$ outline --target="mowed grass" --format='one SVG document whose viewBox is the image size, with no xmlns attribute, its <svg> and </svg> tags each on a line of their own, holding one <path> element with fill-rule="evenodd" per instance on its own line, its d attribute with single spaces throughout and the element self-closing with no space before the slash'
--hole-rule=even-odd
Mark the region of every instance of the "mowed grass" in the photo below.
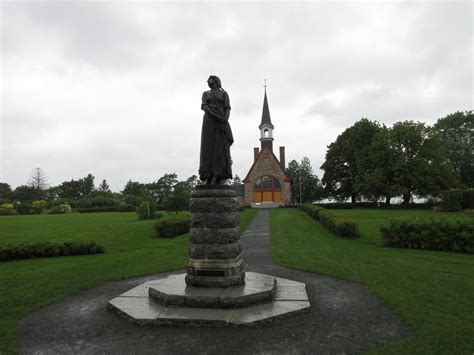
<svg viewBox="0 0 474 355">
<path fill-rule="evenodd" d="M 426 217 L 473 218 L 463 213 L 441 214 L 433 211 L 411 210 L 384 211 L 363 209 L 345 210 L 334 210 L 334 213 L 352 218 L 358 222 L 362 235 L 361 240 L 348 240 L 339 238 L 332 235 L 318 223 L 298 209 L 274 209 L 270 213 L 273 260 L 278 264 L 303 270 L 315 272 L 357 282 L 366 286 L 408 324 L 414 335 L 399 342 L 388 344 L 373 352 L 377 353 L 412 354 L 472 354 L 474 350 L 474 256 L 465 254 L 408 249 L 399 249 L 384 247 L 380 235 L 379 226 L 389 219 Z"/>
<path fill-rule="evenodd" d="M 4 262 L 0 262 L 0 354 L 18 353 L 18 321 L 27 314 L 41 307 L 58 301 L 72 294 L 101 285 L 107 282 L 177 269 L 184 268 L 188 260 L 187 252 L 188 242 L 187 234 L 171 239 L 158 239 L 154 237 L 153 220 L 138 220 L 135 213 L 102 213 L 74 214 L 63 215 L 6 216 L 0 218 L 0 244 L 40 241 L 87 241 L 92 240 L 105 247 L 105 254 L 81 256 L 42 258 Z M 256 214 L 257 210 L 247 209 L 241 213 L 241 230 L 245 229 Z"/>
</svg>

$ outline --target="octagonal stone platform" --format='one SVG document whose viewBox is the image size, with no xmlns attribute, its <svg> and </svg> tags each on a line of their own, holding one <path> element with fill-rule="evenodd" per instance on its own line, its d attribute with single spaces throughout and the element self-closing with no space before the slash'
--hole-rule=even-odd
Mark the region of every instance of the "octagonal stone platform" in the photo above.
<svg viewBox="0 0 474 355">
<path fill-rule="evenodd" d="M 109 301 L 109 307 L 134 322 L 142 325 L 174 323 L 184 324 L 205 323 L 219 323 L 227 325 L 250 325 L 258 322 L 271 320 L 281 316 L 308 309 L 310 305 L 304 283 L 257 273 L 246 272 L 246 285 L 224 288 L 207 288 L 186 286 L 185 279 L 185 274 L 173 275 L 166 278 L 146 282 L 132 289 Z"/>
<path fill-rule="evenodd" d="M 258 277 L 254 275 L 247 279 L 245 285 L 223 288 L 215 287 L 211 288 L 205 287 L 189 287 L 183 281 L 182 275 L 178 275 L 164 280 L 160 283 L 150 285 L 149 290 L 149 296 L 161 305 L 168 306 L 182 306 L 206 308 L 229 308 L 246 306 L 258 303 L 262 303 L 272 301 L 274 297 L 277 285 L 276 280 L 273 276 L 259 274 Z"/>
</svg>

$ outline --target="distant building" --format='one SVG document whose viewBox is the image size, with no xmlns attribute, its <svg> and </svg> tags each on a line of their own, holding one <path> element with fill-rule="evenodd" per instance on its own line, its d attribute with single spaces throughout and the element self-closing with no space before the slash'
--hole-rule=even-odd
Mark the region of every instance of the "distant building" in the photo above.
<svg viewBox="0 0 474 355">
<path fill-rule="evenodd" d="M 273 152 L 273 131 L 274 127 L 271 121 L 267 96 L 265 87 L 262 117 L 261 122 L 259 126 L 261 147 L 254 147 L 254 161 L 245 178 L 242 182 L 244 183 L 244 204 L 254 206 L 267 206 L 287 205 L 291 203 L 291 197 L 290 180 L 285 171 L 285 146 L 279 147 L 279 161 Z"/>
</svg>

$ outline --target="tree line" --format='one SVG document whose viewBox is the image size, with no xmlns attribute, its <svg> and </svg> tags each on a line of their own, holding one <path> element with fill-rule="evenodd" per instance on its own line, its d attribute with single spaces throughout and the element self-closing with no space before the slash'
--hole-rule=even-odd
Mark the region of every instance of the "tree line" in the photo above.
<svg viewBox="0 0 474 355">
<path fill-rule="evenodd" d="M 321 181 L 313 172 L 309 159 L 305 158 L 299 163 L 294 160 L 289 163 L 287 173 L 292 181 L 292 192 L 294 203 L 312 202 L 326 198 L 341 201 L 348 199 L 354 204 L 357 200 L 384 201 L 388 206 L 394 197 L 401 197 L 404 204 L 408 204 L 414 196 L 429 198 L 438 197 L 443 190 L 452 189 L 468 189 L 474 187 L 474 115 L 472 111 L 454 113 L 441 118 L 431 127 L 421 122 L 407 121 L 397 122 L 390 127 L 368 119 L 363 118 L 345 130 L 327 148 L 325 160 L 321 167 L 324 172 Z"/>
<path fill-rule="evenodd" d="M 49 186 L 44 171 L 40 168 L 36 168 L 27 183 L 12 189 L 8 183 L 0 183 L 0 205 L 11 202 L 13 203 L 30 204 L 36 201 L 45 201 L 52 206 L 59 205 L 66 202 L 75 208 L 104 208 L 108 207 L 115 208 L 120 207 L 125 210 L 133 210 L 143 202 L 148 202 L 155 208 L 173 210 L 179 210 L 186 209 L 192 191 L 198 182 L 198 178 L 194 175 L 180 182 L 176 173 L 165 174 L 154 182 L 145 183 L 129 180 L 120 193 L 111 192 L 109 185 L 105 179 L 96 186 L 95 177 L 91 174 L 76 180 L 65 181 L 56 186 Z"/>
</svg>

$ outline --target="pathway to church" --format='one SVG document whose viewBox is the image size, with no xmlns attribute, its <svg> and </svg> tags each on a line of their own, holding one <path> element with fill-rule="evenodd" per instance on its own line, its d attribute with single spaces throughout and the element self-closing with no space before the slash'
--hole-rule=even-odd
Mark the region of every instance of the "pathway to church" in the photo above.
<svg viewBox="0 0 474 355">
<path fill-rule="evenodd" d="M 32 313 L 20 322 L 21 353 L 73 354 L 130 354 L 185 353 L 236 354 L 259 353 L 296 353 L 355 354 L 364 352 L 390 341 L 394 341 L 410 335 L 409 331 L 404 323 L 390 312 L 387 306 L 370 293 L 367 288 L 357 284 L 316 274 L 290 269 L 273 264 L 270 253 L 270 239 L 269 210 L 260 210 L 241 239 L 244 260 L 248 265 L 248 270 L 277 276 L 305 283 L 311 304 L 308 311 L 250 327 L 220 326 L 185 326 L 167 325 L 143 327 L 130 322 L 107 309 L 107 302 L 123 292 L 148 280 L 184 272 L 178 271 L 112 283 L 76 295 Z"/>
</svg>

